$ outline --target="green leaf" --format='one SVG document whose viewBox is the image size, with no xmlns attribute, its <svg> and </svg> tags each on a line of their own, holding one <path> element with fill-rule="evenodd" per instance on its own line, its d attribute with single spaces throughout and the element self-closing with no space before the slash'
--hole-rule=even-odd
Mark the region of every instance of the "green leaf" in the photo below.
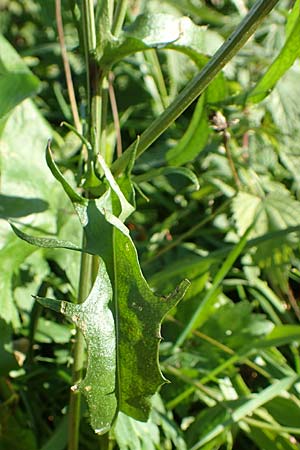
<svg viewBox="0 0 300 450">
<path fill-rule="evenodd" d="M 38 79 L 32 74 L 20 57 L 11 45 L 7 41 L 0 33 L 0 112 L 0 118 L 4 116 L 27 97 L 31 96 L 37 92 L 40 84 Z"/>
<path fill-rule="evenodd" d="M 260 392 L 247 401 L 244 401 L 242 405 L 232 409 L 230 417 L 225 419 L 221 424 L 220 422 L 208 433 L 204 434 L 198 442 L 190 450 L 196 450 L 200 449 L 203 445 L 210 441 L 220 434 L 233 424 L 238 422 L 247 416 L 252 414 L 256 409 L 263 405 L 282 393 L 284 391 L 289 389 L 297 380 L 298 376 L 292 376 L 286 377 L 276 382 Z"/>
<path fill-rule="evenodd" d="M 290 226 L 295 226 L 299 223 L 300 203 L 292 197 L 288 191 L 276 187 L 274 190 L 264 195 L 256 195 L 244 192 L 240 192 L 234 199 L 232 204 L 234 217 L 238 233 L 242 234 L 248 225 L 253 222 L 254 217 L 258 214 L 258 218 L 251 233 L 251 237 L 256 237 L 264 235 L 268 233 L 286 229 Z M 258 264 L 262 267 L 268 269 L 268 275 L 274 284 L 279 282 L 283 290 L 286 283 L 283 268 L 290 261 L 293 249 L 298 245 L 298 240 L 296 232 L 289 234 L 284 234 L 276 239 L 258 245 L 253 257 Z"/>
<path fill-rule="evenodd" d="M 132 180 L 136 183 L 141 183 L 141 182 L 153 180 L 153 178 L 164 175 L 171 175 L 175 174 L 184 176 L 192 182 L 196 191 L 200 188 L 199 182 L 197 177 L 193 171 L 187 168 L 183 167 L 184 168 L 178 167 L 180 168 L 174 167 L 162 167 L 157 169 L 153 169 L 144 173 L 145 174 L 135 176 Z"/>
<path fill-rule="evenodd" d="M 203 54 L 211 54 L 223 43 L 218 34 L 211 31 L 204 27 L 197 26 L 187 17 L 178 18 L 168 14 L 145 14 L 139 15 L 133 23 L 122 32 L 119 39 L 110 41 L 106 47 L 100 63 L 110 65 L 130 54 L 153 48 L 161 48 L 177 50 L 188 55 L 199 65 L 203 66 L 208 59 Z"/>
<path fill-rule="evenodd" d="M 299 2 L 296 2 L 294 6 L 293 26 L 288 31 L 288 35 L 284 46 L 275 60 L 269 67 L 267 71 L 259 81 L 251 92 L 249 93 L 248 98 L 251 102 L 257 103 L 263 100 L 272 90 L 279 80 L 293 64 L 300 54 L 299 45 L 300 25 Z M 297 19 L 295 21 L 295 15 L 298 13 Z"/>
<path fill-rule="evenodd" d="M 300 72 L 298 67 L 294 65 L 278 82 L 272 93 L 269 96 L 265 106 L 271 114 L 276 125 L 281 132 L 286 135 L 292 137 L 293 144 L 291 146 L 292 149 L 296 141 L 295 136 L 298 132 L 298 126 L 300 118 L 300 114 L 298 100 L 300 93 L 300 86 L 298 82 Z"/>
<path fill-rule="evenodd" d="M 247 242 L 248 236 L 252 227 L 252 224 L 245 232 L 238 244 L 234 247 L 225 260 L 222 265 L 220 269 L 215 276 L 211 288 L 207 292 L 202 301 L 199 305 L 189 321 L 187 323 L 184 329 L 177 340 L 175 348 L 179 347 L 185 340 L 188 336 L 195 328 L 200 326 L 206 321 L 209 316 L 210 311 L 217 298 L 216 294 L 219 287 L 221 283 L 229 271 L 236 260 L 243 250 Z"/>
<path fill-rule="evenodd" d="M 65 191 L 73 202 L 84 230 L 86 241 L 84 251 L 101 257 L 99 273 L 91 293 L 86 301 L 80 306 L 48 299 L 38 299 L 42 304 L 63 313 L 81 329 L 87 342 L 88 354 L 88 363 L 87 376 L 79 387 L 88 400 L 92 426 L 99 433 L 107 433 L 119 410 L 139 421 L 147 421 L 151 409 L 150 398 L 165 381 L 158 364 L 158 356 L 161 322 L 164 316 L 181 299 L 189 285 L 187 280 L 183 281 L 173 294 L 161 298 L 154 295 L 143 276 L 138 261 L 137 253 L 126 226 L 122 222 L 133 209 L 127 199 L 131 194 L 131 186 L 128 178 L 129 169 L 117 185 L 103 159 L 99 161 L 105 173 L 108 184 L 106 192 L 98 199 L 85 200 L 77 197 L 52 160 L 51 155 L 48 151 L 48 163 L 54 175 L 61 183 Z M 115 313 L 112 317 L 108 304 Z M 119 185 L 124 189 L 125 196 Z"/>
<path fill-rule="evenodd" d="M 289 37 L 289 36 L 293 31 L 293 29 L 300 15 L 300 0 L 296 0 L 293 7 L 288 16 L 286 27 L 286 36 Z"/>
<path fill-rule="evenodd" d="M 6 376 L 10 370 L 14 370 L 18 369 L 17 361 L 14 356 L 12 352 L 7 351 L 7 345 L 12 342 L 13 335 L 13 331 L 11 327 L 2 319 L 0 319 L 0 334 L 1 338 L 0 343 L 0 376 Z"/>
<path fill-rule="evenodd" d="M 26 233 L 22 231 L 17 227 L 11 223 L 10 224 L 12 229 L 17 236 L 21 239 L 34 246 L 48 248 L 63 248 L 73 250 L 81 251 L 83 250 L 71 242 L 54 238 L 35 237 Z"/>
<path fill-rule="evenodd" d="M 73 219 L 69 213 L 72 209 L 67 204 L 65 195 L 61 193 L 43 157 L 46 143 L 53 131 L 29 98 L 14 109 L 6 120 L 4 128 L 0 132 L 1 146 L 0 144 L 1 172 L 0 218 L 9 219 L 13 221 L 22 217 L 28 227 L 39 229 L 56 237 L 61 223 L 63 224 Z M 0 308 L 0 316 L 7 322 L 11 322 L 16 329 L 20 324 L 20 317 L 14 300 L 12 279 L 19 271 L 22 264 L 37 248 L 28 245 L 17 238 L 6 220 L 0 220 L 0 269 L 1 273 L 0 282 L 1 295 Z M 72 262 L 76 261 L 77 255 L 72 254 Z M 60 218 L 58 220 L 58 211 L 61 211 Z M 14 61 L 12 56 L 12 66 Z"/>
<path fill-rule="evenodd" d="M 277 346 L 289 344 L 293 342 L 300 342 L 300 326 L 296 325 L 279 325 L 275 327 L 268 335 L 255 345 L 256 348 L 261 348 L 274 346 L 279 347 Z"/>
<path fill-rule="evenodd" d="M 257 448 L 261 448 L 265 450 L 274 450 L 274 442 L 276 442 L 276 447 L 285 450 L 297 450 L 298 445 L 292 443 L 292 437 L 285 432 L 284 435 L 280 435 L 278 430 L 274 429 L 275 430 L 271 430 L 264 428 L 262 424 L 262 428 L 257 428 L 253 426 L 244 426 L 241 428 L 245 429 L 246 433 L 251 440 L 256 444 Z"/>
<path fill-rule="evenodd" d="M 116 386 L 116 340 L 114 320 L 110 309 L 112 298 L 112 291 L 111 284 L 106 271 L 104 263 L 100 260 L 98 275 L 91 292 L 83 304 L 74 304 L 64 301 L 60 302 L 55 300 L 43 298 L 38 298 L 38 301 L 43 305 L 60 312 L 75 324 L 82 332 L 86 340 L 89 356 L 86 376 L 79 386 L 73 386 L 73 390 L 79 389 L 85 396 L 89 406 L 91 417 L 91 423 L 96 433 L 103 434 L 107 432 L 115 418 L 117 411 L 118 400 Z"/>
<path fill-rule="evenodd" d="M 67 417 L 65 414 L 61 420 L 57 427 L 53 432 L 53 433 L 50 438 L 43 446 L 40 450 L 64 450 L 66 447 L 68 440 L 68 424 Z"/>
<path fill-rule="evenodd" d="M 114 429 L 114 433 L 118 444 L 121 449 L 136 450 L 153 450 L 157 449 L 160 443 L 160 433 L 159 429 L 157 425 L 150 421 L 146 423 L 139 422 L 121 413 L 120 413 Z"/>
<path fill-rule="evenodd" d="M 168 164 L 173 165 L 182 165 L 194 159 L 203 149 L 207 141 L 209 134 L 209 127 L 207 115 L 205 108 L 205 95 L 202 95 L 198 101 L 192 118 L 186 131 L 183 136 L 177 144 L 167 152 L 166 157 Z"/>
</svg>

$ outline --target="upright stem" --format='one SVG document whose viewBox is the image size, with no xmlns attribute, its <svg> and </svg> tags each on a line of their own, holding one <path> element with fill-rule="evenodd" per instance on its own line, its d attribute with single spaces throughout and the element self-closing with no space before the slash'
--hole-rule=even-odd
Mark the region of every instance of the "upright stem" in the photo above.
<svg viewBox="0 0 300 450">
<path fill-rule="evenodd" d="M 82 0 L 82 27 L 84 54 L 86 63 L 87 79 L 88 117 L 87 116 L 88 138 L 92 145 L 92 149 L 89 153 L 88 158 L 88 171 L 92 170 L 96 159 L 96 155 L 100 152 L 100 148 L 102 132 L 105 127 L 105 120 L 102 113 L 103 105 L 103 83 L 105 75 L 99 66 L 96 60 L 96 33 L 94 4 L 94 0 Z M 82 302 L 87 298 L 96 275 L 98 265 L 97 258 L 82 252 L 78 298 L 78 303 Z M 79 446 L 80 410 L 81 399 L 79 390 L 74 388 L 71 393 L 70 397 L 69 412 L 69 423 L 68 450 L 78 450 Z M 74 349 L 74 358 L 72 376 L 72 382 L 74 387 L 79 384 L 82 378 L 82 373 L 84 360 L 85 348 L 83 335 L 77 329 L 76 339 Z M 101 448 L 108 448 L 109 440 L 108 436 L 102 438 Z M 111 0 L 109 5 L 113 6 L 113 0 Z"/>
<path fill-rule="evenodd" d="M 87 78 L 87 83 L 88 115 L 87 119 L 90 133 L 90 127 L 92 122 L 91 118 L 95 116 L 94 107 L 94 99 L 91 93 L 92 83 L 91 83 L 93 68 L 91 61 L 95 53 L 96 45 L 96 38 L 93 0 L 82 0 L 82 29 L 84 53 L 86 66 Z M 81 400 L 81 395 L 78 389 L 71 389 L 68 420 L 68 450 L 78 450 L 79 446 L 80 412 Z M 80 269 L 80 276 L 78 292 L 78 303 L 82 303 L 87 297 L 91 289 L 93 274 L 93 256 L 82 253 Z M 73 386 L 78 385 L 82 378 L 85 350 L 84 337 L 77 328 L 73 356 L 72 381 Z M 88 154 L 88 170 L 90 170 L 92 164 L 93 154 Z"/>
<path fill-rule="evenodd" d="M 72 79 L 71 70 L 66 47 L 65 42 L 63 26 L 62 18 L 61 5 L 61 0 L 56 0 L 55 6 L 57 28 L 63 62 L 66 81 L 69 99 L 74 122 L 76 128 L 79 133 L 81 132 L 81 124 L 78 111 L 74 87 Z"/>
<path fill-rule="evenodd" d="M 113 19 L 112 30 L 112 34 L 117 37 L 120 33 L 126 14 L 128 4 L 128 0 L 119 0 L 116 6 L 116 10 Z"/>
<path fill-rule="evenodd" d="M 68 450 L 78 450 L 79 446 L 80 408 L 81 404 L 81 395 L 77 388 L 73 390 L 71 388 L 69 408 L 68 419 Z M 92 263 L 93 257 L 85 253 L 82 253 L 81 259 L 80 276 L 77 303 L 82 303 L 87 297 L 90 291 L 91 286 Z M 72 386 L 75 386 L 79 384 L 82 378 L 82 374 L 84 359 L 84 351 L 85 347 L 83 335 L 77 329 L 74 348 L 73 357 L 74 358 L 72 372 Z"/>
<path fill-rule="evenodd" d="M 137 145 L 137 156 L 141 155 L 188 107 L 207 87 L 210 83 L 222 69 L 243 46 L 258 27 L 267 14 L 272 10 L 279 0 L 258 0 L 237 28 L 223 44 L 203 69 L 180 93 L 177 97 L 161 115 L 143 132 Z M 131 155 L 131 151 L 136 145 L 135 141 L 113 165 L 113 172 L 118 175 L 127 165 Z"/>
</svg>

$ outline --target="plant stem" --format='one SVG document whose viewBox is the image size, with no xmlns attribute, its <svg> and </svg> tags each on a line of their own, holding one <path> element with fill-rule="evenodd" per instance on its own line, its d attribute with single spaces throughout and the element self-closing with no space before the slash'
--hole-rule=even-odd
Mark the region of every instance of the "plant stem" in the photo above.
<svg viewBox="0 0 300 450">
<path fill-rule="evenodd" d="M 55 8 L 57 28 L 62 57 L 67 87 L 70 104 L 74 122 L 76 128 L 79 133 L 81 132 L 81 124 L 79 115 L 77 105 L 72 77 L 68 56 L 66 47 L 65 42 L 63 26 L 61 8 L 61 0 L 56 0 L 55 4 Z"/>
<path fill-rule="evenodd" d="M 87 78 L 88 119 L 89 129 L 89 139 L 95 134 L 90 132 L 94 122 L 92 118 L 98 117 L 97 102 L 95 106 L 94 92 L 95 88 L 93 84 L 95 75 L 94 73 L 93 58 L 95 53 L 96 45 L 95 19 L 94 14 L 94 5 L 92 0 L 82 0 L 82 27 L 84 54 L 86 66 Z M 79 442 L 80 410 L 81 400 L 80 391 L 76 389 L 70 393 L 68 432 L 68 450 L 78 450 Z M 91 289 L 93 274 L 93 257 L 85 253 L 82 253 L 80 271 L 80 276 L 78 294 L 78 303 L 82 303 L 87 297 Z M 83 335 L 77 330 L 73 358 L 74 358 L 72 374 L 72 385 L 77 385 L 81 381 L 84 358 L 84 353 L 85 347 Z M 94 155 L 89 152 L 88 159 L 88 170 L 91 169 L 92 162 Z"/>
<path fill-rule="evenodd" d="M 117 4 L 116 9 L 113 20 L 112 29 L 112 34 L 117 37 L 120 33 L 126 14 L 128 4 L 128 0 L 119 0 Z"/>
<path fill-rule="evenodd" d="M 108 80 L 109 86 L 108 84 L 110 102 L 112 114 L 113 116 L 114 126 L 116 135 L 117 149 L 117 157 L 119 158 L 122 154 L 122 143 L 121 132 L 119 116 L 118 112 L 118 108 L 115 95 L 113 83 L 114 81 L 114 76 L 113 72 L 109 72 L 108 76 Z"/>
<path fill-rule="evenodd" d="M 89 53 L 91 53 L 95 51 L 96 47 L 96 35 L 95 22 L 94 9 L 94 5 L 92 0 L 83 0 L 83 8 L 85 25 L 84 32 L 86 35 L 86 40 L 88 48 Z"/>
<path fill-rule="evenodd" d="M 73 390 L 71 388 L 68 421 L 68 450 L 78 450 L 79 438 L 80 415 L 81 395 L 77 389 Z M 80 276 L 77 303 L 81 303 L 85 300 L 89 293 L 91 288 L 91 283 L 92 263 L 93 257 L 83 252 L 81 257 Z M 72 386 L 78 385 L 82 378 L 82 372 L 84 360 L 84 351 L 85 347 L 83 335 L 77 329 L 75 341 L 73 357 L 74 359 L 72 371 Z"/>
<path fill-rule="evenodd" d="M 280 0 L 258 0 L 236 29 L 219 49 L 203 69 L 180 93 L 177 97 L 161 115 L 141 134 L 137 149 L 137 156 L 141 155 L 188 107 L 207 87 L 216 76 L 222 69 L 244 45 L 250 37 L 256 30 L 261 22 Z M 135 141 L 113 165 L 113 171 L 115 175 L 119 174 L 127 166 L 132 150 L 136 144 Z"/>
<path fill-rule="evenodd" d="M 93 170 L 93 166 L 96 160 L 96 156 L 100 150 L 102 131 L 105 127 L 102 111 L 103 107 L 103 83 L 105 75 L 95 60 L 96 46 L 96 36 L 95 21 L 94 4 L 93 0 L 82 0 L 82 20 L 83 39 L 87 76 L 88 118 L 88 137 L 92 146 L 92 150 L 89 150 L 88 161 L 88 170 Z M 81 400 L 80 392 L 75 387 L 81 382 L 85 351 L 85 345 L 83 336 L 77 328 L 74 350 L 74 358 L 72 374 L 72 384 L 69 407 L 68 440 L 68 450 L 78 450 L 79 442 L 80 412 Z M 80 270 L 80 276 L 78 294 L 78 303 L 82 303 L 87 298 L 96 275 L 98 264 L 97 257 L 82 252 Z M 107 448 L 109 440 L 107 435 L 103 440 L 102 448 Z M 85 239 L 83 235 L 83 249 Z M 113 5 L 112 0 L 109 4 Z"/>
<path fill-rule="evenodd" d="M 150 65 L 153 77 L 157 86 L 160 96 L 161 102 L 165 110 L 166 107 L 167 108 L 169 102 L 168 99 L 168 94 L 166 86 L 159 59 L 157 55 L 157 51 L 154 49 L 152 49 L 145 52 L 145 58 L 148 62 Z"/>
</svg>

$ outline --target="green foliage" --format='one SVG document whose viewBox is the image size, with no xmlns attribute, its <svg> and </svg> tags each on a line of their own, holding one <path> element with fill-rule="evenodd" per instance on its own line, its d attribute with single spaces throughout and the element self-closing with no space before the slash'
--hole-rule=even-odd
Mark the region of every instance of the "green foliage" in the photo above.
<svg viewBox="0 0 300 450">
<path fill-rule="evenodd" d="M 60 121 L 73 121 L 56 34 L 54 5 L 40 0 L 0 1 L 0 132 L 1 172 L 0 216 L 0 449 L 64 449 L 71 446 L 67 420 L 73 415 L 68 398 L 83 395 L 84 401 L 74 420 L 81 423 L 79 449 L 242 449 L 298 449 L 300 432 L 299 349 L 300 338 L 298 292 L 300 277 L 299 248 L 299 44 L 299 1 L 282 0 L 264 21 L 251 41 L 220 71 L 197 101 L 190 103 L 198 96 L 189 90 L 209 69 L 214 52 L 234 31 L 252 4 L 265 15 L 277 2 L 215 1 L 208 2 L 180 1 L 97 2 L 94 19 L 89 10 L 82 11 L 83 1 L 63 2 L 64 31 L 84 134 L 69 125 L 59 128 Z M 87 345 L 82 359 L 83 376 L 75 380 L 71 372 L 72 356 L 78 364 L 78 354 L 72 348 L 74 326 L 80 329 Z M 107 84 L 115 90 L 124 156 L 117 158 L 115 128 L 119 127 L 110 109 L 107 94 Z M 80 258 L 91 262 L 86 272 L 90 282 L 79 276 Z M 185 107 L 167 123 L 168 113 L 185 101 Z M 93 89 L 99 81 L 100 90 L 90 90 L 85 78 L 88 70 Z M 45 162 L 44 148 L 51 137 L 53 154 L 48 143 Z M 121 5 L 127 6 L 124 27 Z M 94 121 L 96 108 L 103 111 Z"/>
<path fill-rule="evenodd" d="M 0 35 L 0 89 L 3 94 L 1 98 L 0 120 L 16 106 L 26 98 L 36 93 L 39 87 L 39 81 L 29 70 L 17 53 L 4 37 Z"/>
</svg>

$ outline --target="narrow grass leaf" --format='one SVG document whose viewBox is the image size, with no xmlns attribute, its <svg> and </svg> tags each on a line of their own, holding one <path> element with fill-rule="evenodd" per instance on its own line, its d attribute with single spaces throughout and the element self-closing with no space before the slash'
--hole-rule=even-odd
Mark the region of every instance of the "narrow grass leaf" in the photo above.
<svg viewBox="0 0 300 450">
<path fill-rule="evenodd" d="M 167 164 L 172 165 L 179 166 L 195 159 L 195 158 L 203 149 L 208 139 L 209 133 L 209 127 L 207 115 L 205 108 L 205 95 L 202 95 L 197 102 L 197 104 L 192 118 L 186 131 L 183 136 L 176 145 L 166 152 L 166 156 Z"/>
<path fill-rule="evenodd" d="M 230 418 L 226 420 L 222 423 L 217 424 L 215 428 L 201 438 L 190 450 L 197 450 L 220 434 L 227 428 L 240 421 L 247 416 L 251 414 L 258 408 L 290 388 L 294 384 L 298 378 L 298 375 L 286 377 L 276 382 L 260 392 L 252 396 L 254 397 L 247 401 L 241 406 L 237 407 L 232 413 Z"/>
<path fill-rule="evenodd" d="M 140 175 L 133 177 L 133 181 L 136 183 L 140 183 L 145 181 L 154 180 L 152 179 L 159 176 L 170 175 L 180 175 L 188 179 L 193 183 L 195 190 L 198 190 L 200 187 L 198 179 L 195 173 L 191 170 L 185 167 L 163 167 L 151 170 Z"/>
<path fill-rule="evenodd" d="M 263 100 L 272 90 L 279 80 L 293 64 L 300 54 L 299 46 L 300 24 L 300 15 L 298 12 L 298 17 L 294 21 L 292 30 L 290 30 L 284 46 L 275 60 L 271 65 L 263 76 L 258 82 L 253 90 L 249 93 L 248 99 L 252 102 L 257 103 Z M 295 11 L 299 10 L 299 1 L 294 4 Z"/>
<path fill-rule="evenodd" d="M 189 321 L 175 344 L 175 348 L 181 346 L 190 333 L 196 328 L 202 325 L 206 320 L 213 304 L 216 299 L 215 294 L 221 283 L 225 277 L 228 273 L 234 263 L 243 250 L 247 242 L 248 236 L 252 227 L 251 225 L 246 231 L 243 236 L 239 242 L 232 250 L 227 257 L 214 279 L 211 287 Z"/>
</svg>

